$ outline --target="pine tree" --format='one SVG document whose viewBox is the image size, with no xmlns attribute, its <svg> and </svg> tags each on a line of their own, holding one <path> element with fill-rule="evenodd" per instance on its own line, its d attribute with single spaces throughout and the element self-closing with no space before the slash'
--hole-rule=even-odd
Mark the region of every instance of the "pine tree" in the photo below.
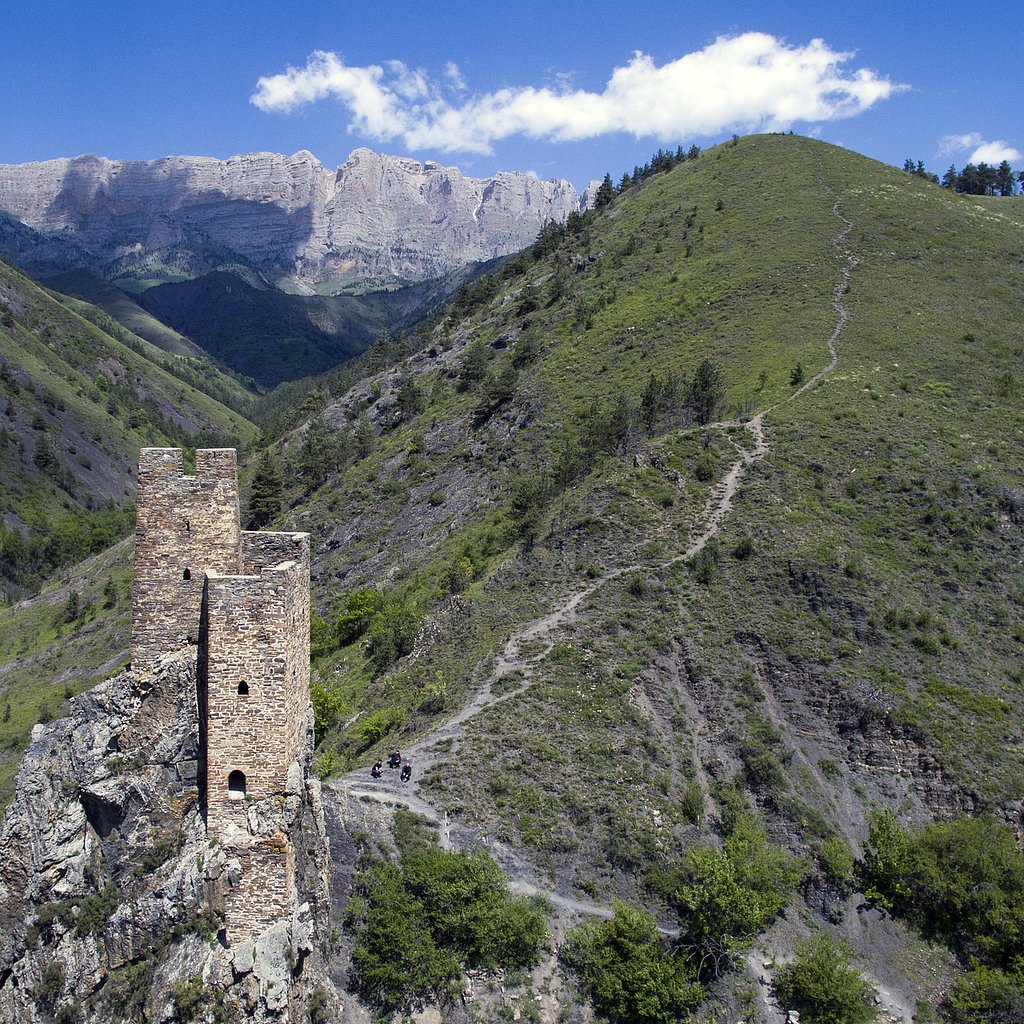
<svg viewBox="0 0 1024 1024">
<path fill-rule="evenodd" d="M 727 384 L 724 373 L 720 365 L 709 358 L 703 360 L 696 369 L 688 389 L 688 403 L 693 409 L 698 424 L 705 425 L 711 421 L 725 397 Z"/>
<path fill-rule="evenodd" d="M 270 522 L 281 512 L 283 487 L 280 468 L 276 460 L 268 450 L 261 458 L 254 474 L 246 524 L 249 530 L 258 530 Z"/>
<path fill-rule="evenodd" d="M 601 208 L 610 204 L 614 198 L 615 190 L 611 178 L 607 172 L 602 181 L 595 194 L 595 208 Z"/>
</svg>

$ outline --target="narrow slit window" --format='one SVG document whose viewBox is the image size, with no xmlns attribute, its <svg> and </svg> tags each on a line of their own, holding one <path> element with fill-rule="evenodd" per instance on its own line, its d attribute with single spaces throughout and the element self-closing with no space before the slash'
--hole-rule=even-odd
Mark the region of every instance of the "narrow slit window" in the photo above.
<svg viewBox="0 0 1024 1024">
<path fill-rule="evenodd" d="M 243 680 L 238 683 L 237 689 L 237 693 L 240 695 L 247 696 L 249 693 L 249 686 L 247 682 Z"/>
<path fill-rule="evenodd" d="M 190 568 L 185 568 L 183 574 L 183 580 L 191 580 L 191 573 Z"/>
<path fill-rule="evenodd" d="M 185 519 L 184 524 L 184 528 L 186 532 L 190 532 L 190 521 Z"/>
<path fill-rule="evenodd" d="M 244 773 L 239 770 L 234 770 L 229 774 L 228 781 L 228 794 L 230 799 L 244 799 L 246 792 L 246 778 Z"/>
</svg>

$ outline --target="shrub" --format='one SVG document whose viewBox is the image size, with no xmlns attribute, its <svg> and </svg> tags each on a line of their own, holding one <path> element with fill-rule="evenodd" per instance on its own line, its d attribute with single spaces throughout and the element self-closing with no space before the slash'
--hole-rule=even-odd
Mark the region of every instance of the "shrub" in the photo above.
<svg viewBox="0 0 1024 1024">
<path fill-rule="evenodd" d="M 833 837 L 825 841 L 819 854 L 818 859 L 824 874 L 832 881 L 843 885 L 850 880 L 854 869 L 854 857 L 846 843 L 838 837 Z"/>
<path fill-rule="evenodd" d="M 829 936 L 820 934 L 798 944 L 795 960 L 778 970 L 775 982 L 776 995 L 783 1006 L 799 1010 L 802 1018 L 813 1024 L 867 1024 L 879 1014 L 872 1001 L 877 992 L 861 975 L 853 965 L 854 955 L 851 947 L 844 941 L 837 942 Z"/>
<path fill-rule="evenodd" d="M 542 912 L 528 899 L 509 896 L 502 871 L 487 853 L 444 852 L 432 844 L 405 843 L 401 865 L 377 864 L 358 876 L 356 897 L 350 902 L 349 923 L 356 937 L 353 958 L 356 986 L 365 998 L 385 1012 L 408 1011 L 421 999 L 440 995 L 448 981 L 466 969 L 528 967 L 535 965 L 547 931 Z"/>
<path fill-rule="evenodd" d="M 52 961 L 43 969 L 36 994 L 41 1006 L 52 1012 L 59 998 L 64 985 L 64 972 L 58 963 Z"/>
<path fill-rule="evenodd" d="M 398 603 L 388 603 L 374 617 L 369 628 L 366 647 L 369 658 L 377 672 L 382 672 L 401 657 L 411 653 L 419 625 L 418 618 L 411 610 Z"/>
<path fill-rule="evenodd" d="M 107 923 L 119 905 L 119 894 L 117 886 L 112 883 L 107 885 L 98 893 L 82 898 L 79 904 L 79 912 L 75 922 L 74 930 L 77 935 L 100 934 L 105 930 Z"/>
<path fill-rule="evenodd" d="M 998 969 L 981 966 L 971 971 L 957 981 L 947 997 L 946 1014 L 951 1024 L 1003 1024 L 1024 1020 L 1024 981 L 1019 974 L 1013 975 Z"/>
<path fill-rule="evenodd" d="M 705 995 L 688 960 L 673 955 L 666 949 L 653 918 L 643 910 L 615 902 L 612 920 L 587 923 L 571 931 L 561 953 L 563 960 L 578 976 L 581 987 L 591 1000 L 596 1011 L 614 1024 L 673 1024 L 694 1009 Z"/>
<path fill-rule="evenodd" d="M 343 714 L 347 713 L 349 709 L 349 703 L 340 691 L 328 689 L 324 684 L 318 681 L 313 681 L 310 688 L 310 696 L 314 714 L 315 736 L 315 741 L 318 745 Z"/>
<path fill-rule="evenodd" d="M 698 458 L 694 466 L 694 475 L 699 482 L 709 482 L 714 479 L 717 467 L 715 459 L 710 455 L 705 453 Z"/>
<path fill-rule="evenodd" d="M 445 571 L 445 583 L 449 592 L 455 594 L 463 592 L 472 581 L 475 569 L 473 562 L 468 556 L 464 556 L 452 560 L 448 565 Z"/>
<path fill-rule="evenodd" d="M 326 620 L 317 612 L 313 610 L 310 617 L 310 651 L 311 657 L 317 657 L 330 652 L 336 646 L 336 631 L 332 629 Z"/>
<path fill-rule="evenodd" d="M 990 966 L 1011 968 L 1024 961 L 1024 855 L 1018 849 L 1011 828 L 989 815 L 936 822 L 911 831 L 902 830 L 890 810 L 872 815 L 864 858 L 865 892 L 882 905 L 906 917 L 927 932 L 940 936 L 961 954 Z"/>
<path fill-rule="evenodd" d="M 687 934 L 711 959 L 715 969 L 728 963 L 737 954 L 747 948 L 753 940 L 784 908 L 803 874 L 802 865 L 784 849 L 770 843 L 762 824 L 747 810 L 739 814 L 722 850 L 704 845 L 691 848 L 682 862 L 688 880 L 679 893 L 679 901 L 684 911 L 684 927 Z"/>
<path fill-rule="evenodd" d="M 733 552 L 734 557 L 739 560 L 747 560 L 754 554 L 754 544 L 752 538 L 748 535 L 744 535 L 737 543 Z"/>
<path fill-rule="evenodd" d="M 374 617 L 384 607 L 384 596 L 380 591 L 370 588 L 361 588 L 348 595 L 344 607 L 336 623 L 336 628 L 339 645 L 344 646 L 352 643 L 364 635 Z"/>
</svg>

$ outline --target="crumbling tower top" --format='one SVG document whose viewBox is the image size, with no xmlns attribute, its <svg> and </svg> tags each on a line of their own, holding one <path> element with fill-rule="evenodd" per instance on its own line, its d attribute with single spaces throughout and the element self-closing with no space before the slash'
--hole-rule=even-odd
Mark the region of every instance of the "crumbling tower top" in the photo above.
<svg viewBox="0 0 1024 1024">
<path fill-rule="evenodd" d="M 145 448 L 140 451 L 138 480 L 135 567 L 132 608 L 132 665 L 138 672 L 153 668 L 163 656 L 197 643 L 205 573 L 236 574 L 242 570 L 241 537 L 235 449 L 201 449 L 196 452 L 194 476 L 184 474 L 181 450 L 168 448 Z"/>
</svg>

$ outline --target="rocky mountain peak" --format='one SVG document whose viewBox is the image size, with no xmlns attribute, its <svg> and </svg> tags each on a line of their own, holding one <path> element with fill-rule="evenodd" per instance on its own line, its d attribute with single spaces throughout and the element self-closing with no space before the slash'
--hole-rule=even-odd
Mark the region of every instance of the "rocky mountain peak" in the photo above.
<svg viewBox="0 0 1024 1024">
<path fill-rule="evenodd" d="M 570 182 L 544 181 L 524 172 L 501 172 L 489 178 L 467 178 L 457 168 L 382 154 L 360 147 L 332 172 L 306 149 L 288 156 L 260 151 L 226 158 L 172 156 L 150 161 L 119 161 L 91 155 L 0 167 L 0 208 L 41 235 L 40 242 L 60 238 L 84 252 L 88 265 L 110 279 L 180 279 L 183 266 L 197 274 L 242 262 L 290 290 L 307 291 L 362 279 L 411 281 L 438 276 L 464 265 L 514 252 L 530 243 L 545 220 L 563 220 L 580 202 Z M 27 254 L 4 251 L 4 255 L 26 265 Z"/>
</svg>

